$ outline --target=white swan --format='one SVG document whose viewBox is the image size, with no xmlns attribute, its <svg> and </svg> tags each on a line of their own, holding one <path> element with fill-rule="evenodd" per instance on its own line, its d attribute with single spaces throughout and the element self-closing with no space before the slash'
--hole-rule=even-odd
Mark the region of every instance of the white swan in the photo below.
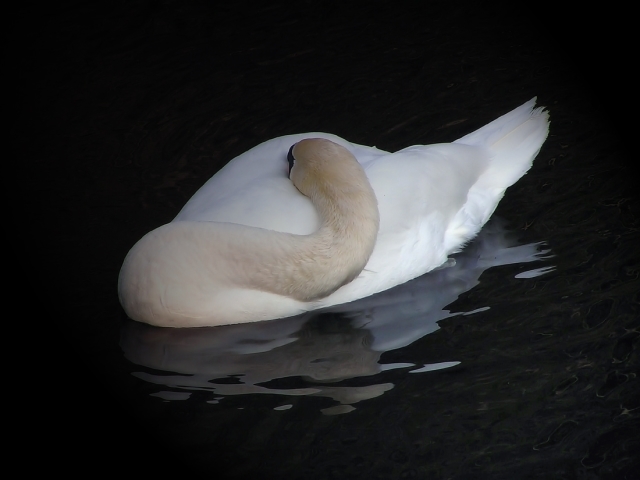
<svg viewBox="0 0 640 480">
<path fill-rule="evenodd" d="M 409 147 L 392 154 L 375 148 L 353 144 L 326 132 L 284 136 L 264 142 L 229 162 L 192 197 L 173 221 L 145 235 L 128 253 L 121 268 L 118 285 L 120 301 L 129 318 L 158 326 L 187 327 L 222 325 L 281 318 L 362 298 L 398 285 L 438 267 L 475 235 L 494 212 L 507 187 L 516 182 L 530 167 L 547 136 L 549 127 L 548 112 L 535 106 L 535 98 L 454 143 Z M 287 153 L 291 148 L 295 162 L 288 177 Z"/>
</svg>

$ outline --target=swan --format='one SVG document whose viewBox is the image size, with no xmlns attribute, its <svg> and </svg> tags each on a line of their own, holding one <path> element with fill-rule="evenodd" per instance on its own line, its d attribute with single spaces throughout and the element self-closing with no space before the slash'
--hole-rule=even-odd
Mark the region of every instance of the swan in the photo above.
<svg viewBox="0 0 640 480">
<path fill-rule="evenodd" d="M 527 172 L 549 133 L 549 114 L 543 107 L 535 107 L 535 98 L 453 143 L 411 146 L 394 153 L 349 142 L 337 136 L 319 132 L 290 135 L 268 140 L 230 161 L 200 188 L 171 222 L 148 233 L 131 248 L 124 260 L 118 279 L 118 296 L 126 314 L 133 320 L 164 327 L 198 327 L 253 322 L 287 317 L 363 298 L 403 283 L 446 264 L 449 255 L 460 251 L 488 220 L 507 189 Z"/>
</svg>

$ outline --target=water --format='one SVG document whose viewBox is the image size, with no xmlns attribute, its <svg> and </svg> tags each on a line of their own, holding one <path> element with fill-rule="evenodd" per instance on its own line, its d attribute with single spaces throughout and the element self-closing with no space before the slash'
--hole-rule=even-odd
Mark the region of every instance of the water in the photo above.
<svg viewBox="0 0 640 480">
<path fill-rule="evenodd" d="M 558 44 L 558 29 L 565 28 L 555 12 L 533 18 L 498 12 L 485 5 L 430 2 L 429 11 L 382 2 L 335 10 L 320 2 L 293 9 L 277 3 L 260 9 L 243 2 L 220 6 L 197 2 L 130 2 L 120 6 L 57 5 L 46 12 L 25 12 L 20 18 L 29 29 L 30 55 L 21 56 L 15 75 L 22 81 L 21 149 L 29 156 L 27 184 L 40 198 L 25 228 L 35 229 L 31 280 L 45 311 L 32 316 L 29 300 L 20 303 L 31 330 L 26 338 L 46 339 L 43 361 L 20 372 L 38 392 L 30 395 L 35 426 L 26 428 L 35 465 L 81 475 L 130 473 L 163 478 L 200 471 L 221 478 L 632 479 L 637 475 L 640 446 L 638 360 L 640 328 L 640 219 L 628 132 L 610 107 L 625 97 L 624 77 L 607 55 L 580 65 L 573 40 Z M 508 191 L 488 226 L 446 267 L 362 302 L 316 314 L 253 325 L 183 331 L 156 329 L 127 320 L 118 303 L 115 284 L 125 253 L 144 233 L 172 219 L 196 189 L 230 159 L 264 140 L 291 132 L 328 131 L 355 142 L 393 151 L 411 144 L 453 141 L 534 96 L 551 111 L 551 132 L 530 172 Z M 597 41 L 580 35 L 588 59 Z M 599 71 L 614 80 L 594 89 Z M 551 26 L 544 34 L 534 20 Z"/>
</svg>

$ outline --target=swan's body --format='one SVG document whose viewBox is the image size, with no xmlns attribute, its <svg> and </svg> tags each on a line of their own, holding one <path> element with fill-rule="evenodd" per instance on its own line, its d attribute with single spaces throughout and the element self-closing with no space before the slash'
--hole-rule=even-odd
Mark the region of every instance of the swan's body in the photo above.
<svg viewBox="0 0 640 480">
<path fill-rule="evenodd" d="M 235 158 L 209 180 L 189 201 L 173 221 L 147 234 L 131 250 L 124 261 L 119 280 L 119 296 L 126 313 L 133 319 L 160 326 L 189 327 L 241 323 L 285 317 L 362 298 L 398 285 L 440 266 L 476 234 L 492 214 L 505 191 L 529 169 L 548 133 L 548 113 L 534 106 L 534 99 L 454 143 L 409 147 L 393 154 L 369 147 L 352 144 L 334 135 L 319 133 L 291 135 L 270 140 Z M 296 161 L 289 180 L 287 173 L 287 152 L 293 144 Z"/>
</svg>

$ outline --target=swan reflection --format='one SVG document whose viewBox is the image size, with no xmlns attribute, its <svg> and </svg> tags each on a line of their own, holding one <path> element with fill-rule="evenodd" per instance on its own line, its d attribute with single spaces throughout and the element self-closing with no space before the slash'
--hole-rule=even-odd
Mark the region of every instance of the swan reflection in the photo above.
<svg viewBox="0 0 640 480">
<path fill-rule="evenodd" d="M 438 321 L 454 315 L 470 314 L 475 312 L 453 313 L 444 308 L 477 284 L 483 271 L 494 266 L 545 260 L 551 256 L 539 243 L 518 245 L 494 218 L 463 252 L 455 255 L 446 266 L 385 292 L 344 305 L 285 319 L 246 324 L 186 329 L 157 328 L 130 320 L 122 329 L 121 345 L 127 360 L 157 372 L 134 371 L 133 375 L 145 381 L 171 389 L 159 391 L 154 395 L 167 400 L 185 400 L 192 391 L 208 391 L 212 393 L 210 403 L 216 403 L 226 396 L 261 393 L 294 396 L 306 395 L 328 397 L 340 404 L 322 411 L 326 414 L 344 413 L 354 409 L 353 404 L 379 396 L 394 387 L 392 383 L 377 383 L 374 378 L 368 385 L 350 386 L 346 380 L 361 377 L 370 377 L 390 369 L 404 369 L 409 373 L 420 373 L 451 367 L 459 363 L 453 359 L 426 365 L 410 363 L 380 364 L 380 357 L 383 352 L 401 348 L 438 329 Z M 552 265 L 519 273 L 517 278 L 531 278 L 553 270 Z M 289 379 L 286 387 L 278 386 L 282 379 Z M 345 385 L 335 385 L 344 380 Z"/>
</svg>

